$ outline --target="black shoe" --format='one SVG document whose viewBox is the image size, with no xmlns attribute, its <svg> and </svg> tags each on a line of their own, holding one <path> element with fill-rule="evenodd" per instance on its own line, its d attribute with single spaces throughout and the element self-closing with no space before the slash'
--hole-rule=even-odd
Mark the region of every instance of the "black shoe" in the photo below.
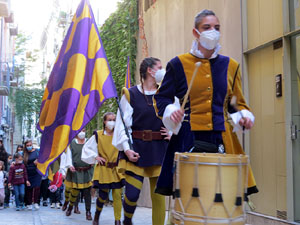
<svg viewBox="0 0 300 225">
<path fill-rule="evenodd" d="M 46 207 L 48 206 L 47 202 L 43 202 L 43 206 Z"/>
</svg>

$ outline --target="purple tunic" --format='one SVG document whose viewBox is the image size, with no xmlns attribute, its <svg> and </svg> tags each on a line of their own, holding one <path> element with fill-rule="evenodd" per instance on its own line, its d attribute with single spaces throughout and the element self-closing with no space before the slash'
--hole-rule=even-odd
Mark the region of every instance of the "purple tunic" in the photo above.
<svg viewBox="0 0 300 225">
<path fill-rule="evenodd" d="M 132 127 L 131 127 L 133 131 L 137 131 L 150 130 L 154 131 L 159 132 L 164 123 L 158 118 L 157 119 L 152 100 L 153 95 L 144 95 L 138 90 L 137 85 L 129 89 L 130 97 L 130 104 L 133 109 L 133 116 Z M 148 167 L 158 165 L 162 165 L 163 159 L 167 148 L 168 142 L 164 140 L 160 140 L 144 141 L 140 139 L 133 138 L 133 150 L 139 153 L 140 157 L 136 165 L 142 167 Z M 123 158 L 125 154 L 121 154 L 121 158 Z"/>
</svg>

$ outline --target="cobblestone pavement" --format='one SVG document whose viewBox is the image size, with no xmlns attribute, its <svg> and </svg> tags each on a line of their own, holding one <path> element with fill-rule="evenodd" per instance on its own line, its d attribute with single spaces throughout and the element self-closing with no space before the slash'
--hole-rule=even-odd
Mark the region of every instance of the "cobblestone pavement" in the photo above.
<svg viewBox="0 0 300 225">
<path fill-rule="evenodd" d="M 85 214 L 84 203 L 80 203 L 79 206 L 81 214 L 76 214 L 72 213 L 71 217 L 66 217 L 64 212 L 60 209 L 54 209 L 49 207 L 51 206 L 45 207 L 41 206 L 39 210 L 35 210 L 29 211 L 27 209 L 23 211 L 16 211 L 14 207 L 11 206 L 10 208 L 0 210 L 0 225 L 83 225 L 87 224 L 91 225 L 93 222 L 85 220 Z M 138 207 L 134 216 L 133 221 L 134 225 L 152 225 L 152 211 L 150 208 Z M 102 225 L 114 225 L 114 217 L 113 210 L 112 206 L 106 206 L 101 214 L 100 223 Z M 92 204 L 92 215 L 94 215 L 95 209 L 95 204 Z"/>
</svg>

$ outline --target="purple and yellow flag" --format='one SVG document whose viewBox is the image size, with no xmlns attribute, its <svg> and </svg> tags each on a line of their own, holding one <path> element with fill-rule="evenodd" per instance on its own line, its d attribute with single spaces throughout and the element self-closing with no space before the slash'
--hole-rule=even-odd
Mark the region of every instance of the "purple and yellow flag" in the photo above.
<svg viewBox="0 0 300 225">
<path fill-rule="evenodd" d="M 130 68 L 130 64 L 129 57 L 128 55 L 127 64 L 127 68 L 125 80 L 125 86 L 128 90 L 131 86 L 131 81 Z"/>
<path fill-rule="evenodd" d="M 117 97 L 117 93 L 110 69 L 90 4 L 88 0 L 82 0 L 73 18 L 48 81 L 42 101 L 39 122 L 36 126 L 42 133 L 39 158 L 38 159 L 38 168 L 41 173 L 45 174 L 50 164 L 56 160 L 67 147 L 72 140 L 89 122 L 96 114 L 104 101 L 109 98 Z"/>
</svg>

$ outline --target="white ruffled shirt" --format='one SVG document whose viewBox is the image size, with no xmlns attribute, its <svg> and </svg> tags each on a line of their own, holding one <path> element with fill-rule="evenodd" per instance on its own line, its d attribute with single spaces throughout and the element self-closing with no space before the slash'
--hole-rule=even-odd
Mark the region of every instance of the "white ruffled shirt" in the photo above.
<svg viewBox="0 0 300 225">
<path fill-rule="evenodd" d="M 190 52 L 191 54 L 199 58 L 205 58 L 203 54 L 198 48 L 198 44 L 199 44 L 197 40 L 195 40 L 192 42 L 192 46 Z M 212 59 L 217 57 L 219 50 L 220 52 L 221 47 L 222 46 L 218 43 L 213 54 L 212 55 L 209 59 Z"/>
<path fill-rule="evenodd" d="M 73 166 L 72 157 L 72 155 L 71 150 L 69 145 L 64 153 L 62 153 L 61 157 L 60 168 L 60 172 L 64 175 L 66 175 L 67 169 Z M 76 139 L 75 140 L 75 141 L 78 145 L 78 140 Z M 86 140 L 85 141 L 86 143 Z"/>
</svg>

